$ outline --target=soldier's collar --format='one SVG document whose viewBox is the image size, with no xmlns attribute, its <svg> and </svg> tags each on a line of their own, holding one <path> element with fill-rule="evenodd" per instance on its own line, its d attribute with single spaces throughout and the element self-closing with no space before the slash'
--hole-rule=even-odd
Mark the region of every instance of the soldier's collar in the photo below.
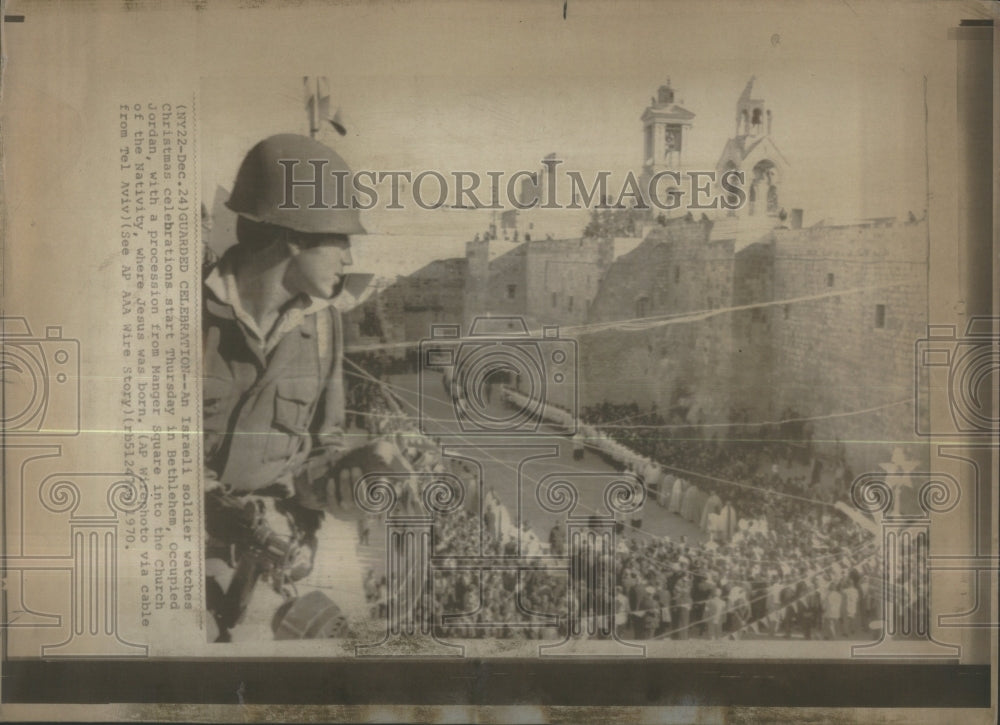
<svg viewBox="0 0 1000 725">
<path fill-rule="evenodd" d="M 336 300 L 316 298 L 308 295 L 302 295 L 290 301 L 281 312 L 277 323 L 269 334 L 260 330 L 254 318 L 243 307 L 240 300 L 237 283 L 234 272 L 232 247 L 222 257 L 205 279 L 204 285 L 221 305 L 228 309 L 226 317 L 231 316 L 240 321 L 246 329 L 262 342 L 268 339 L 277 339 L 290 330 L 299 327 L 308 337 L 308 333 L 302 323 L 306 316 L 336 304 Z"/>
</svg>

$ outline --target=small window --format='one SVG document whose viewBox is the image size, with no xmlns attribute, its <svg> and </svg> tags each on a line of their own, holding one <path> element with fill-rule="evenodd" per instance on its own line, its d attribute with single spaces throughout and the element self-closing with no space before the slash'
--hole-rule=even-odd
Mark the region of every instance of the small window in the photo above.
<svg viewBox="0 0 1000 725">
<path fill-rule="evenodd" d="M 636 301 L 635 308 L 635 318 L 643 318 L 647 316 L 649 304 L 649 297 L 641 297 Z"/>
<path fill-rule="evenodd" d="M 557 292 L 552 292 L 551 295 L 551 306 L 556 309 L 558 302 L 558 297 Z"/>
<path fill-rule="evenodd" d="M 882 330 L 885 326 L 886 312 L 886 306 L 883 304 L 878 304 L 875 308 L 875 327 Z"/>
<path fill-rule="evenodd" d="M 791 307 L 788 303 L 783 306 L 784 319 L 789 319 L 790 315 Z"/>
<path fill-rule="evenodd" d="M 507 299 L 514 299 L 516 296 L 516 285 L 510 283 L 507 287 Z"/>
<path fill-rule="evenodd" d="M 675 265 L 674 270 L 674 283 L 678 283 L 680 279 L 680 269 L 679 265 Z"/>
<path fill-rule="evenodd" d="M 834 273 L 828 273 L 826 277 L 826 281 L 827 287 L 834 287 L 835 277 Z"/>
<path fill-rule="evenodd" d="M 574 298 L 571 294 L 568 298 L 568 310 L 571 311 L 573 310 L 574 302 Z"/>
</svg>

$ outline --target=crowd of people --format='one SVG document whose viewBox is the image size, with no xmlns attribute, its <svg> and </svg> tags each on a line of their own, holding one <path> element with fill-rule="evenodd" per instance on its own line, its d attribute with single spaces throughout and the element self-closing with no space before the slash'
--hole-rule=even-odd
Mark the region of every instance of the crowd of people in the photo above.
<svg viewBox="0 0 1000 725">
<path fill-rule="evenodd" d="M 820 522 L 810 517 L 783 533 L 743 535 L 739 532 L 728 545 L 712 541 L 702 544 L 690 544 L 655 538 L 628 537 L 628 551 L 619 559 L 620 582 L 617 594 L 618 612 L 628 612 L 628 624 L 635 639 L 669 636 L 676 639 L 762 634 L 791 636 L 795 631 L 808 639 L 860 635 L 877 612 L 879 593 L 867 573 L 874 569 L 844 542 L 837 544 L 835 553 L 809 554 L 810 545 L 796 549 L 796 540 L 807 527 Z"/>
<path fill-rule="evenodd" d="M 614 622 L 619 637 L 628 639 L 753 637 L 872 638 L 869 623 L 882 617 L 876 538 L 830 504 L 833 495 L 814 479 L 778 473 L 788 456 L 779 443 L 680 440 L 649 431 L 654 423 L 632 406 L 605 406 L 584 411 L 583 420 L 603 433 L 602 423 L 629 420 L 633 425 L 608 425 L 606 434 L 639 457 L 631 461 L 608 461 L 637 475 L 648 490 L 647 508 L 657 504 L 699 525 L 705 534 L 699 542 L 654 535 L 643 529 L 641 519 L 621 520 L 615 562 Z M 441 636 L 452 638 L 563 638 L 567 632 L 566 614 L 577 606 L 565 572 L 458 569 L 455 557 L 480 556 L 479 541 L 486 556 L 512 556 L 529 541 L 534 553 L 571 555 L 560 523 L 543 541 L 527 525 L 519 532 L 510 522 L 510 515 L 491 491 L 481 507 L 473 495 L 461 509 L 435 518 L 434 622 Z M 467 464 L 442 457 L 438 442 L 419 436 L 415 420 L 386 402 L 385 386 L 373 384 L 367 387 L 367 410 L 384 410 L 390 414 L 377 416 L 379 434 L 404 433 L 407 457 L 418 471 L 452 471 L 466 482 L 466 493 L 478 491 L 475 472 Z M 384 617 L 389 591 L 372 571 L 365 586 L 373 617 Z M 404 504 L 415 500 L 419 490 L 399 491 Z"/>
<path fill-rule="evenodd" d="M 621 559 L 620 609 L 630 612 L 629 623 L 637 638 L 668 635 L 677 637 L 761 634 L 830 638 L 867 635 L 869 622 L 881 616 L 881 590 L 876 579 L 875 538 L 831 505 L 838 490 L 811 476 L 780 474 L 796 455 L 787 442 L 734 441 L 725 443 L 679 438 L 663 434 L 664 419 L 654 411 L 642 413 L 636 404 L 604 405 L 584 410 L 580 418 L 638 455 L 636 461 L 625 465 L 640 477 L 661 506 L 699 525 L 709 540 L 696 544 L 635 535 L 629 538 L 629 553 Z M 833 480 L 851 475 L 841 465 Z"/>
</svg>

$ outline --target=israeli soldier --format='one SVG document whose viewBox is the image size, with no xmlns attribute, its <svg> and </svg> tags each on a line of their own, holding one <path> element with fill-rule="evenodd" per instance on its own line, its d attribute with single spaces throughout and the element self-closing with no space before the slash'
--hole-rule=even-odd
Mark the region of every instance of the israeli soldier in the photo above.
<svg viewBox="0 0 1000 725">
<path fill-rule="evenodd" d="M 345 268 L 351 264 L 350 237 L 365 233 L 357 210 L 336 200 L 336 183 L 351 173 L 345 161 L 331 149 L 309 137 L 288 134 L 269 137 L 252 148 L 241 163 L 227 207 L 238 214 L 235 244 L 205 271 L 204 292 L 204 454 L 206 485 L 208 606 L 213 615 L 219 641 L 226 641 L 244 612 L 257 580 L 265 578 L 288 599 L 291 586 L 310 572 L 316 551 L 316 534 L 327 505 L 327 487 L 343 467 L 372 469 L 397 466 L 399 457 L 392 444 L 382 443 L 349 453 L 345 435 L 341 310 L 351 303 L 343 291 Z M 311 177 L 325 184 L 300 183 Z"/>
</svg>

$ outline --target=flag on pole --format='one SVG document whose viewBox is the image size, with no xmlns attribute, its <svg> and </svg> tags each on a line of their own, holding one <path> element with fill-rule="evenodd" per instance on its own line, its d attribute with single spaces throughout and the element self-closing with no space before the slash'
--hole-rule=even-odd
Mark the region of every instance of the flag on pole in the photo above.
<svg viewBox="0 0 1000 725">
<path fill-rule="evenodd" d="M 309 120 L 310 135 L 315 137 L 319 131 L 322 123 L 330 120 L 330 96 L 328 79 L 324 76 L 304 76 L 303 81 L 305 97 L 305 105 Z"/>
<path fill-rule="evenodd" d="M 328 119 L 330 123 L 340 136 L 346 136 L 347 131 L 342 119 L 342 114 L 341 109 L 338 108 L 331 119 Z"/>
</svg>

